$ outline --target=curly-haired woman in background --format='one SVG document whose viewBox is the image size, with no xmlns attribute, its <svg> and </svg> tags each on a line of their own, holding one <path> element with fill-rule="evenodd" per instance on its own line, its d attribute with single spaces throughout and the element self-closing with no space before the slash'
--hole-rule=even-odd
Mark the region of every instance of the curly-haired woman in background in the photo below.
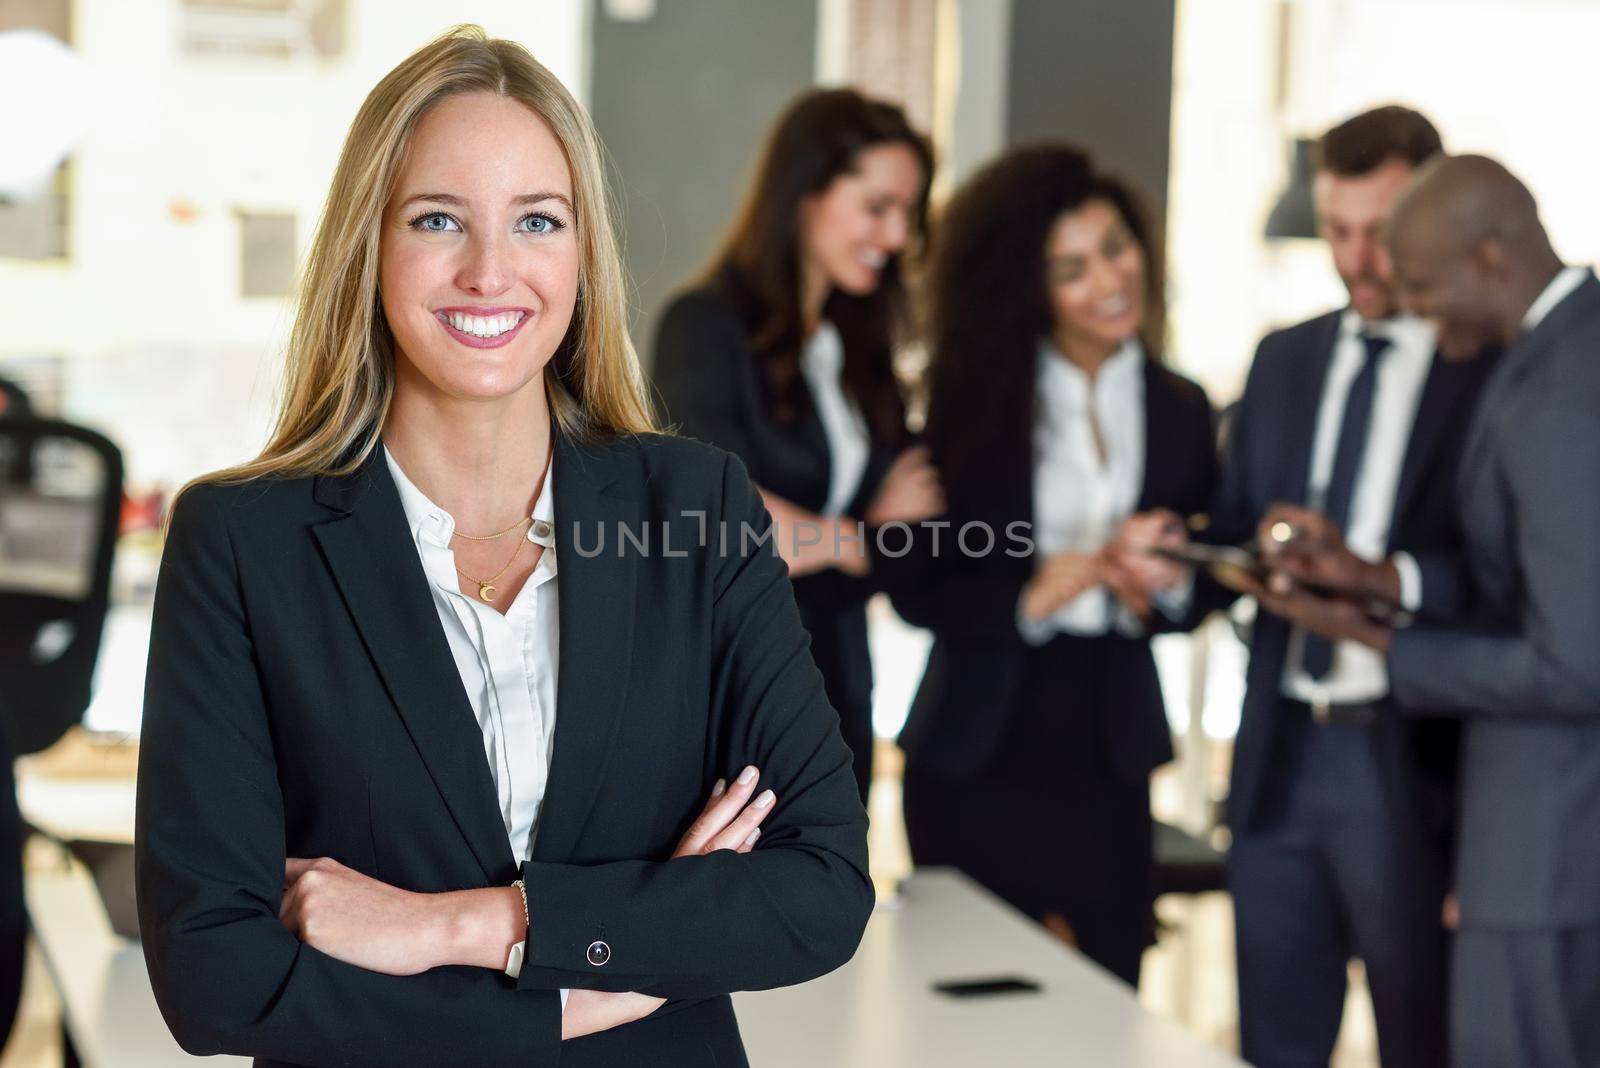
<svg viewBox="0 0 1600 1068">
<path fill-rule="evenodd" d="M 1130 191 L 1070 146 L 1017 149 L 978 173 L 947 205 L 935 243 L 929 288 L 931 368 L 927 444 L 943 476 L 952 527 L 937 557 L 922 551 L 918 579 L 894 593 L 896 608 L 935 633 L 934 650 L 900 742 L 906 751 L 905 814 L 914 862 L 957 865 L 1133 985 L 1150 931 L 1151 822 L 1147 775 L 1173 753 L 1148 636 L 1184 614 L 1177 596 L 1150 597 L 1148 567 L 1131 564 L 1124 548 L 1166 538 L 1157 527 L 1207 507 L 1215 475 L 1211 409 L 1201 388 L 1161 364 L 1161 262 L 1154 236 Z M 1012 548 L 1018 522 L 1031 524 L 1032 553 Z M 992 531 L 994 551 L 982 552 L 982 524 Z M 952 535 L 973 526 L 961 552 Z M 1167 511 L 1125 524 L 1134 512 Z"/>
</svg>

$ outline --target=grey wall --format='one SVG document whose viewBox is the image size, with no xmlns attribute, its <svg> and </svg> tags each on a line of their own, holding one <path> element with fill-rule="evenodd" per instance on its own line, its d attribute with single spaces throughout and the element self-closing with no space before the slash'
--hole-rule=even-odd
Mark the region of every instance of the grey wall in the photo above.
<svg viewBox="0 0 1600 1068">
<path fill-rule="evenodd" d="M 636 287 L 635 337 L 648 368 L 656 318 L 665 299 L 705 264 L 734 211 L 764 133 L 785 104 L 814 80 L 817 18 L 816 0 L 658 0 L 653 16 L 640 22 L 613 20 L 596 0 L 591 9 L 592 45 L 589 97 L 593 119 L 614 163 L 613 179 L 627 268 Z"/>
<path fill-rule="evenodd" d="M 1108 167 L 1139 183 L 1160 213 L 1164 215 L 1169 157 L 1175 0 L 1012 0 L 1007 140 L 1013 144 L 1045 139 L 1065 139 L 1082 144 Z"/>
</svg>

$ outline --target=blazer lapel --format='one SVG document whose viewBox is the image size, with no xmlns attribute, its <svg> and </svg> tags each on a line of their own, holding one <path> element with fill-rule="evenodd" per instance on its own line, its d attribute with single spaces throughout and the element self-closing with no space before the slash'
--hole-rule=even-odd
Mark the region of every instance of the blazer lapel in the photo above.
<svg viewBox="0 0 1600 1068">
<path fill-rule="evenodd" d="M 1342 316 L 1331 314 L 1317 345 L 1304 357 L 1293 365 L 1289 393 L 1284 399 L 1285 416 L 1284 425 L 1290 429 L 1286 441 L 1281 483 L 1276 488 L 1276 496 L 1283 501 L 1303 505 L 1307 503 L 1313 448 L 1319 415 Z"/>
<path fill-rule="evenodd" d="M 641 520 L 642 507 L 628 482 L 620 477 L 615 454 L 606 448 L 581 445 L 558 433 L 554 461 L 557 473 L 554 487 L 559 600 L 559 669 L 553 759 L 533 852 L 534 860 L 559 861 L 570 857 L 598 793 L 617 734 L 627 690 L 632 651 L 639 549 L 621 539 L 623 528 L 639 539 L 661 534 L 660 524 L 649 530 Z M 661 552 L 662 546 L 648 541 L 648 552 Z"/>
<path fill-rule="evenodd" d="M 1435 454 L 1457 408 L 1462 403 L 1464 390 L 1468 380 L 1463 368 L 1452 365 L 1436 352 L 1423 387 L 1399 476 L 1390 526 L 1390 541 L 1403 527 L 1403 522 Z"/>
<path fill-rule="evenodd" d="M 1175 456 L 1176 443 L 1173 438 L 1176 408 L 1174 395 L 1155 361 L 1147 358 L 1143 364 L 1144 384 L 1145 432 L 1144 471 L 1137 510 L 1143 513 L 1173 499 L 1170 483 L 1174 465 L 1167 458 Z"/>
<path fill-rule="evenodd" d="M 342 597 L 423 761 L 457 825 L 490 882 L 501 882 L 515 866 L 483 744 L 483 739 L 438 618 L 416 548 L 381 447 L 350 476 L 317 478 L 315 499 L 342 514 L 313 528 Z"/>
</svg>

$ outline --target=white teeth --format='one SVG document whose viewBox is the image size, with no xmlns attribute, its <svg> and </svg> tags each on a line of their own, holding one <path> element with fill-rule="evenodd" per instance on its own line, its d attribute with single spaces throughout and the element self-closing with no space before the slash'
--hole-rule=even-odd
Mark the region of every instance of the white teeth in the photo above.
<svg viewBox="0 0 1600 1068">
<path fill-rule="evenodd" d="M 459 312 L 451 312 L 446 315 L 447 322 L 457 330 L 481 338 L 489 338 L 496 337 L 512 329 L 519 324 L 523 317 L 521 312 L 502 313 L 494 316 L 475 316 Z"/>
<path fill-rule="evenodd" d="M 882 267 L 886 261 L 886 257 L 883 253 L 873 250 L 866 250 L 861 253 L 859 258 L 862 263 L 867 266 L 876 269 Z"/>
</svg>

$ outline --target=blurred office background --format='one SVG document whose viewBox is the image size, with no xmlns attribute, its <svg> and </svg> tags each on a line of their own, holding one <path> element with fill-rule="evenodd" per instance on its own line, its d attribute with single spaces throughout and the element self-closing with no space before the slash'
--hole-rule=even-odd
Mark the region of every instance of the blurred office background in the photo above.
<svg viewBox="0 0 1600 1068">
<path fill-rule="evenodd" d="M 1135 180 L 1165 212 L 1172 354 L 1220 408 L 1235 399 L 1261 333 L 1342 302 L 1344 292 L 1311 228 L 1305 139 L 1368 105 L 1398 100 L 1428 113 L 1453 151 L 1489 151 L 1528 179 L 1567 262 L 1594 262 L 1600 249 L 1600 216 L 1593 203 L 1600 144 L 1584 133 L 1597 89 L 1590 54 L 1600 35 L 1600 1 L 1558 0 L 456 0 L 0 0 L 0 257 L 0 375 L 22 384 L 38 411 L 96 428 L 123 449 L 127 482 L 111 609 L 85 726 L 53 751 L 25 760 L 20 777 L 26 811 L 31 771 L 117 765 L 94 741 L 136 735 L 161 503 L 189 477 L 251 456 L 264 437 L 296 279 L 348 124 L 365 93 L 398 60 L 452 22 L 470 21 L 523 43 L 589 106 L 612 158 L 643 357 L 662 302 L 704 264 L 740 192 L 761 135 L 787 99 L 809 84 L 849 84 L 900 102 L 937 145 L 936 199 L 1001 149 L 1033 139 L 1070 138 Z M 1195 635 L 1160 639 L 1163 682 L 1181 757 L 1153 783 L 1158 816 L 1211 846 L 1238 717 L 1244 652 L 1224 620 Z M 1146 969 L 1142 998 L 1224 1049 L 1236 1045 L 1229 910 L 1222 894 L 1181 894 L 1162 904 L 1163 938 Z M 927 639 L 874 605 L 875 724 L 889 758 L 873 796 L 875 874 L 886 886 L 906 870 L 892 744 L 919 676 Z M 35 982 L 4 1066 L 50 1063 L 49 988 Z M 1376 1063 L 1357 986 L 1339 1063 Z M 53 51 L 22 31 L 40 31 L 65 47 Z"/>
</svg>

